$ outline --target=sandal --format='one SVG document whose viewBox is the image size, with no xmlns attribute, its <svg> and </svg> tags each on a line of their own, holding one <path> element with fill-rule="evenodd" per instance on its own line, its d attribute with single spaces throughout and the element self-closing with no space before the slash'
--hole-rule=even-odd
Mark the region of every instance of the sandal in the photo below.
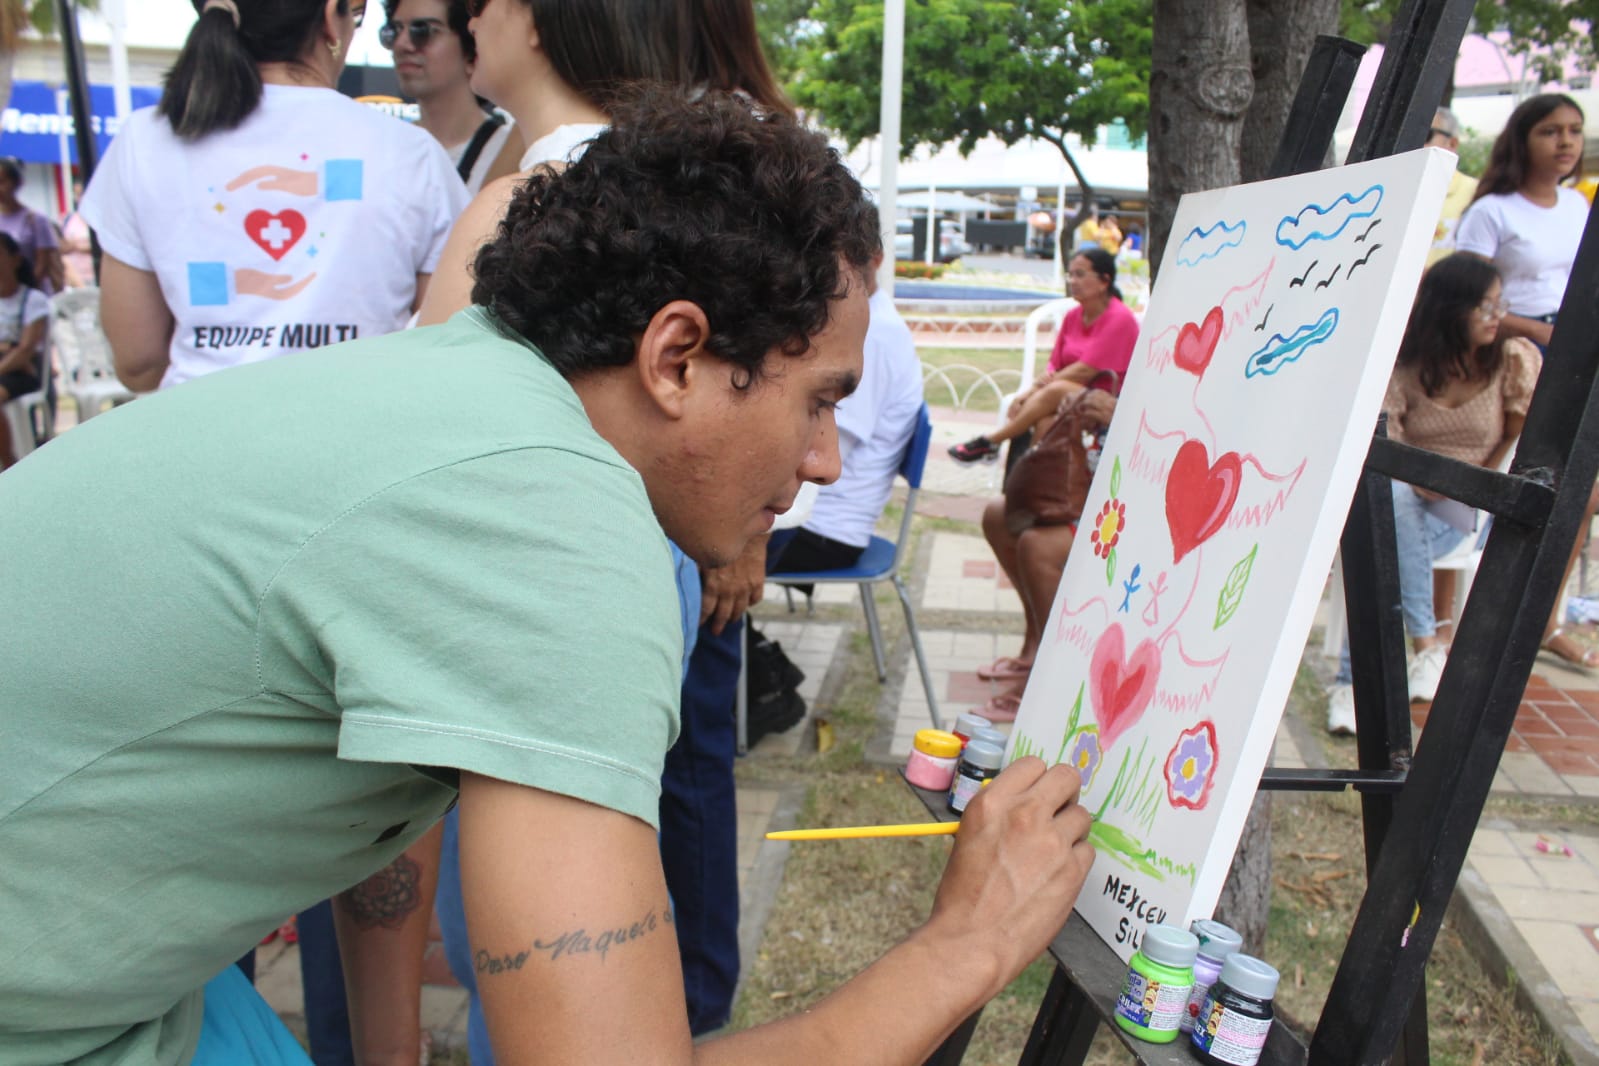
<svg viewBox="0 0 1599 1066">
<path fill-rule="evenodd" d="M 1029 676 L 1033 664 L 1031 660 L 1025 660 L 1015 657 L 1000 657 L 990 664 L 977 670 L 976 675 L 978 679 L 986 681 L 1015 680 Z"/>
<path fill-rule="evenodd" d="M 948 452 L 953 458 L 962 463 L 971 463 L 981 461 L 995 461 L 1000 453 L 1000 446 L 992 442 L 985 436 L 980 435 L 966 442 L 948 447 Z"/>
<path fill-rule="evenodd" d="M 1570 634 L 1564 626 L 1557 626 L 1544 638 L 1540 649 L 1548 652 L 1566 663 L 1583 668 L 1591 669 L 1599 666 L 1599 649 L 1586 648 Z"/>
<path fill-rule="evenodd" d="M 993 723 L 1014 722 L 1018 714 L 1021 696 L 1005 694 L 992 697 L 988 702 L 975 712 Z"/>
</svg>

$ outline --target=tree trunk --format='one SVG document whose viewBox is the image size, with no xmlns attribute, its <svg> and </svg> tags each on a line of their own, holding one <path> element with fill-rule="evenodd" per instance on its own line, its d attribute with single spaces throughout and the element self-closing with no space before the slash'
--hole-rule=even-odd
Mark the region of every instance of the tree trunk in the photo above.
<svg viewBox="0 0 1599 1066">
<path fill-rule="evenodd" d="M 1241 157 L 1246 114 L 1257 91 L 1251 71 L 1249 10 L 1261 0 L 1155 0 L 1148 149 L 1150 204 L 1149 259 L 1157 269 L 1180 195 L 1239 183 L 1242 175 Z M 1247 948 L 1258 955 L 1263 947 L 1269 907 L 1271 876 L 1269 794 L 1260 794 L 1253 807 L 1215 915 L 1243 933 Z M 1283 100 L 1275 105 L 1285 117 L 1306 56 L 1300 55 L 1291 81 L 1280 90 Z M 1327 0 L 1285 0 L 1285 6 L 1304 7 Z M 1268 165 L 1277 145 L 1274 137 L 1267 158 Z M 1278 137 L 1285 119 L 1277 119 Z"/>
<path fill-rule="evenodd" d="M 1246 0 L 1154 0 L 1148 163 L 1150 207 L 1149 257 L 1153 268 L 1157 268 L 1180 195 L 1235 184 L 1240 180 L 1240 155 L 1243 120 L 1254 89 L 1250 68 Z"/>
<path fill-rule="evenodd" d="M 1242 135 L 1241 168 L 1242 181 L 1250 182 L 1265 178 L 1282 139 L 1290 109 L 1317 34 L 1336 32 L 1340 0 L 1246 0 L 1254 94 L 1248 109 Z"/>
</svg>

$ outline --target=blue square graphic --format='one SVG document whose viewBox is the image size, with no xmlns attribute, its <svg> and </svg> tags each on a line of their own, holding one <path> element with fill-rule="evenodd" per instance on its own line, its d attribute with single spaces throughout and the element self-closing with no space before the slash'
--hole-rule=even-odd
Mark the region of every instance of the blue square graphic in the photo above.
<svg viewBox="0 0 1599 1066">
<path fill-rule="evenodd" d="M 361 159 L 330 159 L 325 164 L 325 198 L 328 202 L 346 200 L 360 200 L 363 196 L 363 165 Z"/>
<path fill-rule="evenodd" d="M 229 298 L 227 266 L 220 262 L 190 262 L 188 266 L 189 293 L 191 306 L 219 306 L 228 304 Z"/>
</svg>

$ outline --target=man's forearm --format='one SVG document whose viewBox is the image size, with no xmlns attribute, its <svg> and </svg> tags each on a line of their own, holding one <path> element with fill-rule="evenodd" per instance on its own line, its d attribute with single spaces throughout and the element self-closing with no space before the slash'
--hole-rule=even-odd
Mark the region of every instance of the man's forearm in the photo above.
<svg viewBox="0 0 1599 1066">
<path fill-rule="evenodd" d="M 396 1063 L 410 1066 L 420 1060 L 420 994 L 423 957 L 425 953 L 438 874 L 442 827 L 435 826 L 389 866 L 334 898 L 334 913 L 345 977 L 352 1035 L 359 1064 Z"/>
</svg>

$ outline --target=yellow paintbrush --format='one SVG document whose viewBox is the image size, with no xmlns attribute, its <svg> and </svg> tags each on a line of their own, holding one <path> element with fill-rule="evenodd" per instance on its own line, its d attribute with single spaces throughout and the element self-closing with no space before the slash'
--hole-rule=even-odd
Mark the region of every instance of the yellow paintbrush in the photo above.
<svg viewBox="0 0 1599 1066">
<path fill-rule="evenodd" d="M 765 835 L 768 840 L 827 840 L 944 835 L 952 835 L 959 831 L 960 821 L 946 822 L 788 830 L 769 832 Z"/>
</svg>

